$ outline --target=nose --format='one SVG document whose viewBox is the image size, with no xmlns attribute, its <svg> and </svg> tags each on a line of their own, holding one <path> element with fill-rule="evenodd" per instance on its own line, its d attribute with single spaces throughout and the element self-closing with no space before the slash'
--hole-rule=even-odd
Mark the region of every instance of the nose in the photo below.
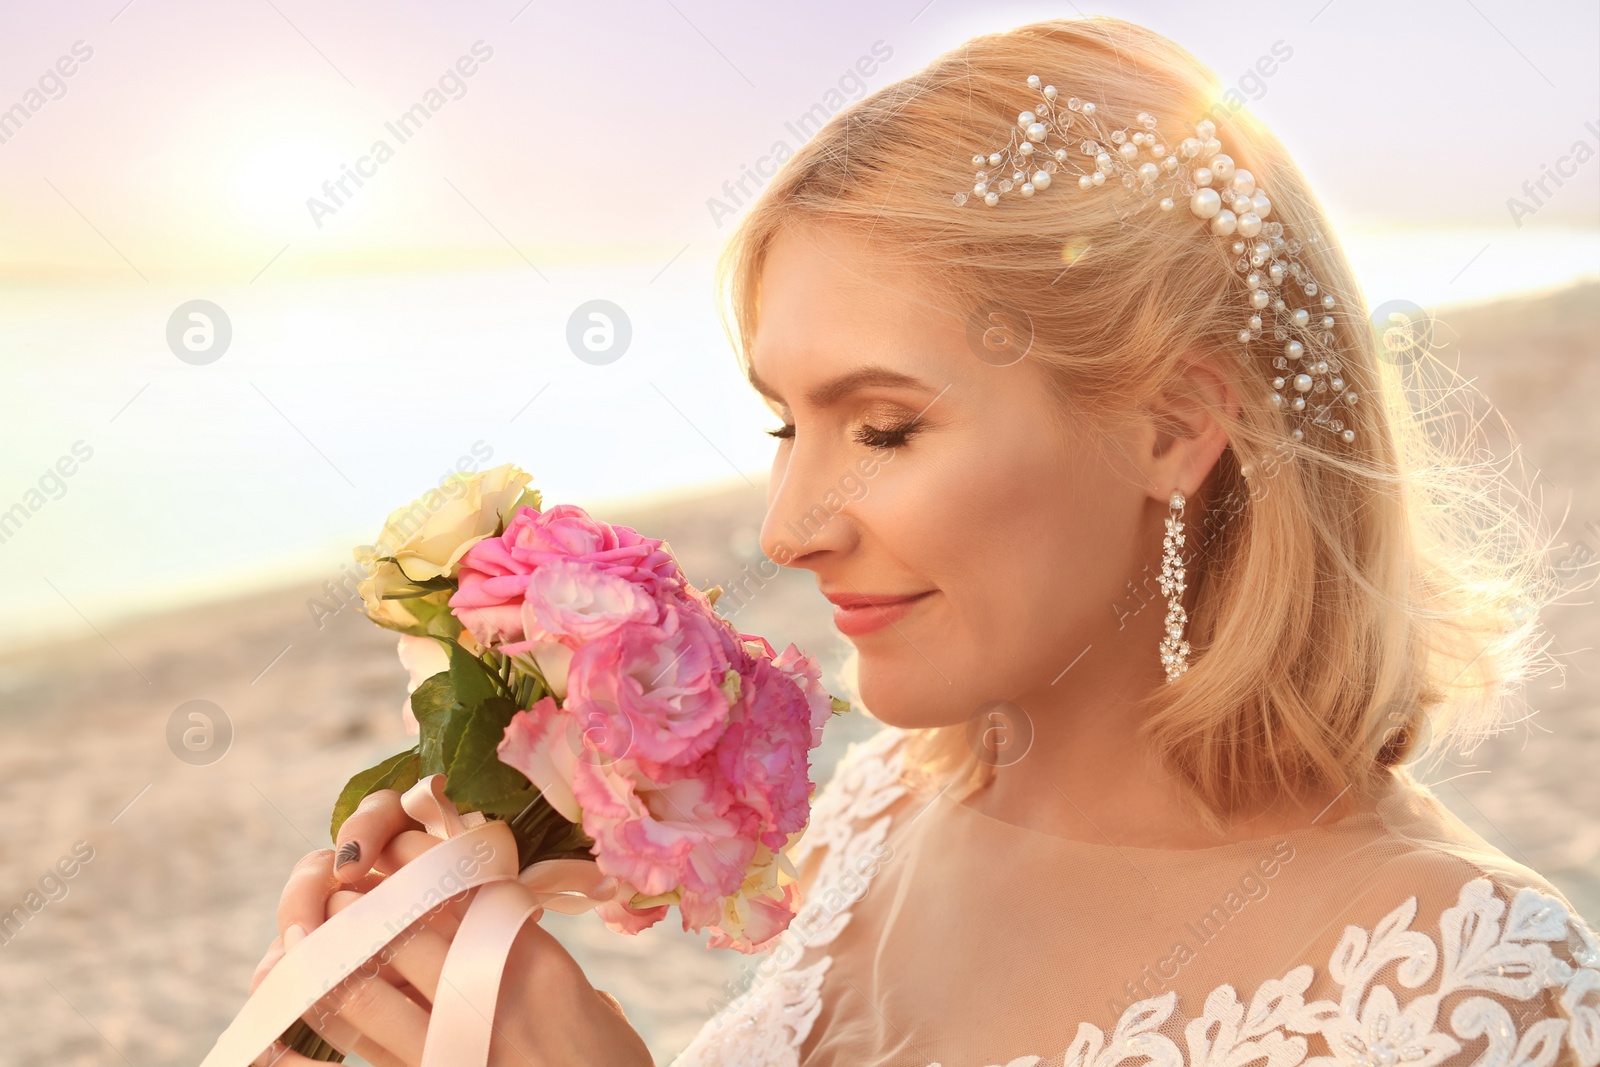
<svg viewBox="0 0 1600 1067">
<path fill-rule="evenodd" d="M 781 458 L 774 463 L 768 490 L 768 508 L 761 527 L 760 542 L 764 554 L 781 566 L 815 569 L 826 555 L 847 550 L 857 536 L 849 498 L 839 484 L 848 477 L 848 468 L 796 445 L 791 447 L 786 461 Z"/>
</svg>

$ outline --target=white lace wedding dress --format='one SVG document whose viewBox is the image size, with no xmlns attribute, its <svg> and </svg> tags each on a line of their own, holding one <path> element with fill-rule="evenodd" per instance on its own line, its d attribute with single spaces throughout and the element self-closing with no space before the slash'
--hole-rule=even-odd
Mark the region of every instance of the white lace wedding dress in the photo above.
<svg viewBox="0 0 1600 1067">
<path fill-rule="evenodd" d="M 1115 1067 L 1409 1067 L 1594 1067 L 1600 1063 L 1600 939 L 1551 885 L 1485 843 L 1408 777 L 1398 775 L 1375 809 L 1274 837 L 1188 851 L 1121 847 L 1060 839 L 993 819 L 958 800 L 914 791 L 900 781 L 902 732 L 890 729 L 852 748 L 820 796 L 799 852 L 805 906 L 750 987 L 705 1025 L 673 1067 Z"/>
</svg>

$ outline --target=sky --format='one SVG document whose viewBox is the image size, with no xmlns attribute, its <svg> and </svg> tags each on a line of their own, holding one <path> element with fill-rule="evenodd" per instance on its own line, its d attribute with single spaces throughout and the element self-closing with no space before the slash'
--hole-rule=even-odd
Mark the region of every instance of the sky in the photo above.
<svg viewBox="0 0 1600 1067">
<path fill-rule="evenodd" d="M 0 270 L 13 279 L 148 284 L 163 277 L 242 281 L 305 273 L 551 264 L 576 258 L 710 256 L 733 222 L 710 203 L 790 132 L 786 124 L 840 87 L 854 97 L 904 75 L 975 33 L 1081 12 L 1131 18 L 1173 37 L 1236 86 L 1274 46 L 1291 56 L 1245 95 L 1301 162 L 1336 220 L 1355 226 L 1514 226 L 1506 201 L 1582 142 L 1600 148 L 1600 6 L 1579 0 L 1282 0 L 1233 17 L 1212 5 L 1147 0 L 1099 5 L 903 0 L 799 3 L 663 0 L 594 4 L 520 0 L 319 4 L 307 0 L 100 0 L 7 5 L 0 19 L 0 108 L 39 106 L 0 128 Z M 1600 164 L 1591 158 L 1528 224 L 1594 226 L 1600 222 Z M 388 128 L 432 91 L 439 106 L 402 141 Z M 889 57 L 857 85 L 846 73 L 873 50 Z M 350 169 L 366 175 L 335 202 L 323 189 Z M 393 154 L 373 158 L 380 139 Z"/>
<path fill-rule="evenodd" d="M 776 144 L 798 148 L 797 118 L 888 85 L 976 34 L 1085 11 L 1142 22 L 1192 50 L 1281 137 L 1325 203 L 1373 307 L 1397 298 L 1432 308 L 1545 287 L 1600 269 L 1600 5 L 1576 0 L 1288 0 L 1240 9 L 1161 1 L 1096 6 L 956 0 L 823 0 L 819 2 L 476 0 L 472 3 L 279 0 L 110 0 L 25 4 L 0 2 L 0 515 L 21 515 L 22 527 L 0 529 L 0 632 L 83 632 L 116 617 L 305 576 L 335 579 L 391 509 L 418 495 L 464 456 L 526 467 L 550 500 L 588 505 L 760 481 L 771 460 L 773 417 L 743 382 L 716 314 L 711 267 L 740 214 L 732 183 L 753 194 Z M 608 300 L 630 324 L 631 348 L 601 366 L 573 348 L 571 327 L 593 300 Z M 186 359 L 176 344 L 198 299 L 224 314 L 230 340 L 203 360 Z M 1529 218 L 1513 219 L 1506 203 L 1553 167 L 1569 173 Z M 1250 79 L 1267 55 L 1278 57 L 1270 78 Z"/>
</svg>

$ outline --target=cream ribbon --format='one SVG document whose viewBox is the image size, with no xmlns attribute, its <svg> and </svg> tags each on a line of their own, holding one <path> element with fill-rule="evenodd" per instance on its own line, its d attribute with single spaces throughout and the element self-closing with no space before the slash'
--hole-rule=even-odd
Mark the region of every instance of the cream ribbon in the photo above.
<svg viewBox="0 0 1600 1067">
<path fill-rule="evenodd" d="M 349 1049 L 358 1032 L 335 1013 L 312 1012 L 314 1006 L 389 944 L 404 939 L 407 929 L 429 910 L 467 889 L 476 889 L 446 955 L 425 1038 L 422 1067 L 486 1067 L 501 979 L 510 947 L 525 923 L 545 908 L 573 915 L 632 894 L 631 887 L 599 873 L 596 863 L 579 858 L 539 861 L 519 873 L 517 846 L 508 825 L 475 812 L 460 814 L 444 792 L 445 775 L 436 774 L 420 780 L 401 797 L 404 810 L 442 841 L 383 880 L 377 887 L 311 932 L 275 965 L 219 1038 L 199 1067 L 246 1067 L 300 1016 L 338 1048 Z"/>
</svg>

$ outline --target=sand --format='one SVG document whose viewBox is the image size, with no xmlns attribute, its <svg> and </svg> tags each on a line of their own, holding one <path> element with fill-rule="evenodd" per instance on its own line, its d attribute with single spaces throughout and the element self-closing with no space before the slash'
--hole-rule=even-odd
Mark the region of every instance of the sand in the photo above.
<svg viewBox="0 0 1600 1067">
<path fill-rule="evenodd" d="M 0 1064 L 176 1066 L 198 1062 L 241 1003 L 250 973 L 274 931 L 274 906 L 288 868 L 306 851 L 326 845 L 329 805 L 348 775 L 407 745 L 397 712 L 405 690 L 392 638 L 347 607 L 317 626 L 307 602 L 321 593 L 321 581 L 244 599 L 203 605 L 0 658 L 0 819 L 0 910 L 19 904 L 45 879 L 53 896 L 0 951 Z M 1459 775 L 1439 788 L 1440 797 L 1489 840 L 1548 876 L 1591 918 L 1600 917 L 1600 686 L 1593 649 L 1600 643 L 1600 611 L 1584 603 L 1553 610 L 1548 619 L 1567 676 L 1540 678 L 1528 690 L 1534 717 L 1439 776 Z M 1567 542 L 1582 541 L 1600 558 L 1600 450 L 1588 415 L 1600 393 L 1600 284 L 1548 295 L 1440 313 L 1438 335 L 1523 438 L 1525 462 L 1539 471 L 1556 515 L 1570 498 Z M 634 939 L 609 934 L 591 917 L 551 917 L 546 921 L 582 961 L 595 984 L 616 994 L 664 1064 L 723 999 L 745 958 L 702 949 L 697 938 L 660 927 Z M 731 583 L 756 556 L 764 490 L 741 483 L 713 495 L 604 516 L 667 538 L 696 582 Z M 742 629 L 797 643 L 821 656 L 832 678 L 845 649 L 808 574 L 785 573 L 761 586 L 735 618 Z M 223 756 L 203 765 L 182 763 L 168 746 L 168 721 L 181 704 L 207 700 L 224 712 L 234 735 Z M 835 722 L 819 761 L 825 775 L 846 743 L 873 730 L 871 720 L 857 716 Z"/>
</svg>

